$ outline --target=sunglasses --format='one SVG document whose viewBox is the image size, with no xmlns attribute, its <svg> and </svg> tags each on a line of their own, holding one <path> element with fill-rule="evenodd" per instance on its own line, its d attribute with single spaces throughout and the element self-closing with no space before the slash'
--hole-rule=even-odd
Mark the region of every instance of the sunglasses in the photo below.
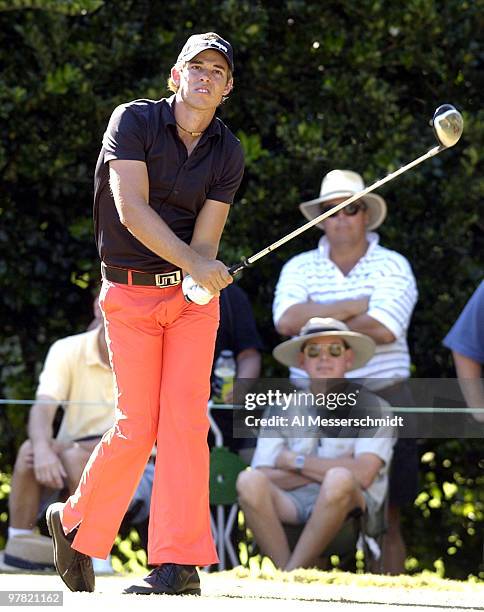
<svg viewBox="0 0 484 612">
<path fill-rule="evenodd" d="M 357 203 L 352 203 L 340 210 L 333 214 L 332 216 L 336 217 L 341 211 L 347 216 L 353 216 L 357 214 L 360 210 L 364 211 L 367 209 L 367 205 L 363 202 L 355 202 Z M 321 206 L 321 213 L 325 213 L 333 209 L 335 205 L 325 206 L 326 207 Z"/>
<path fill-rule="evenodd" d="M 320 356 L 323 351 L 325 354 L 336 358 L 341 356 L 345 351 L 347 347 L 343 344 L 336 343 L 326 344 L 317 344 L 314 343 L 305 345 L 303 349 L 303 353 L 309 358 L 316 358 Z"/>
</svg>

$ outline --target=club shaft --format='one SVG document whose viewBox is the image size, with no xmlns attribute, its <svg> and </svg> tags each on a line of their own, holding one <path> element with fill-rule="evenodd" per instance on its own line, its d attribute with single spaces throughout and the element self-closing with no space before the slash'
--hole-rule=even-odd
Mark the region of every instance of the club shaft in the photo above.
<svg viewBox="0 0 484 612">
<path fill-rule="evenodd" d="M 330 210 L 323 213 L 302 226 L 293 231 L 264 249 L 246 259 L 245 265 L 241 264 L 240 269 L 258 260 L 300 234 L 336 213 L 340 210 L 393 179 L 426 160 L 434 156 L 448 147 L 436 146 L 430 150 L 425 154 L 376 182 L 337 205 Z M 230 270 L 235 269 L 235 266 Z"/>
</svg>

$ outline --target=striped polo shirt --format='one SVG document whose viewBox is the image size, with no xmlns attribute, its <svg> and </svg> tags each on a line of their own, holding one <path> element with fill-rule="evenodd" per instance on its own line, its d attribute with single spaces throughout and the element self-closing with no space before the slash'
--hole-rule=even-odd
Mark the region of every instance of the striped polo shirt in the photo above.
<svg viewBox="0 0 484 612">
<path fill-rule="evenodd" d="M 369 245 L 367 252 L 346 276 L 329 258 L 330 246 L 326 235 L 320 239 L 318 248 L 299 254 L 288 261 L 283 267 L 276 287 L 273 308 L 273 317 L 275 325 L 289 307 L 309 300 L 320 303 L 329 303 L 345 299 L 370 298 L 367 314 L 388 328 L 397 339 L 391 343 L 377 345 L 375 354 L 365 366 L 349 372 L 346 377 L 398 379 L 408 378 L 410 374 L 410 357 L 406 337 L 410 320 L 418 295 L 414 276 L 408 260 L 400 254 L 379 245 L 379 236 L 371 231 L 367 235 Z M 291 367 L 291 379 L 307 378 L 306 372 Z"/>
</svg>

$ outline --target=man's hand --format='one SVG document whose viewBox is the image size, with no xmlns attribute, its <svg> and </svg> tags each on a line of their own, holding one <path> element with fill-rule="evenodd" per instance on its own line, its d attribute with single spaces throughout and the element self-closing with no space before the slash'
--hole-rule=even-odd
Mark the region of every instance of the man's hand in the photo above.
<svg viewBox="0 0 484 612">
<path fill-rule="evenodd" d="M 200 257 L 189 272 L 196 283 L 202 286 L 215 296 L 218 296 L 220 291 L 233 282 L 233 278 L 229 273 L 227 267 L 220 260 L 210 260 Z"/>
<path fill-rule="evenodd" d="M 294 464 L 296 453 L 293 452 L 287 449 L 282 449 L 276 459 L 275 467 L 280 469 L 291 470 L 295 470 Z"/>
<path fill-rule="evenodd" d="M 62 489 L 64 485 L 64 478 L 67 478 L 67 474 L 58 456 L 50 445 L 40 445 L 33 448 L 33 465 L 35 476 L 37 481 L 44 486 L 56 489 Z"/>
</svg>

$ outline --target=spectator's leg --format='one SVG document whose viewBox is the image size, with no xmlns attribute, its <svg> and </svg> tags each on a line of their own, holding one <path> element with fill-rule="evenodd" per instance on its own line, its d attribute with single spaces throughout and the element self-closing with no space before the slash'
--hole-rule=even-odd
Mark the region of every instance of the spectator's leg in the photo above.
<svg viewBox="0 0 484 612">
<path fill-rule="evenodd" d="M 9 526 L 18 529 L 33 529 L 36 524 L 37 515 L 39 510 L 41 491 L 41 486 L 36 480 L 33 468 L 33 451 L 31 441 L 27 440 L 21 445 L 16 459 L 11 482 L 11 490 L 9 498 Z"/>
<path fill-rule="evenodd" d="M 416 439 L 399 438 L 395 446 L 390 470 L 389 489 L 388 524 L 383 540 L 383 557 L 382 562 L 384 574 L 399 575 L 405 573 L 405 561 L 407 554 L 405 542 L 401 527 L 401 515 L 402 509 L 412 504 L 418 492 L 418 478 L 419 460 Z"/>
<path fill-rule="evenodd" d="M 245 470 L 239 474 L 237 481 L 237 490 L 239 497 L 239 502 L 243 510 L 247 524 L 251 529 L 260 548 L 264 553 L 269 556 L 278 568 L 284 568 L 290 556 L 290 551 L 288 541 L 282 523 L 296 524 L 298 520 L 296 507 L 292 499 L 276 486 L 260 470 Z"/>
<path fill-rule="evenodd" d="M 298 568 L 307 567 L 317 556 L 321 554 L 342 526 L 348 513 L 356 507 L 365 508 L 365 500 L 358 483 L 350 471 L 345 468 L 331 468 L 326 474 L 310 517 L 285 568 L 288 571 Z"/>
<path fill-rule="evenodd" d="M 60 452 L 60 458 L 67 474 L 67 484 L 69 491 L 69 495 L 71 495 L 75 492 L 81 478 L 85 466 L 94 449 L 99 442 L 101 438 L 90 441 L 76 442 L 71 446 Z"/>
<path fill-rule="evenodd" d="M 388 509 L 388 521 L 387 530 L 384 537 L 383 544 L 383 574 L 398 575 L 405 573 L 406 546 L 401 531 L 400 509 L 398 505 L 394 504 L 389 504 Z"/>
</svg>

